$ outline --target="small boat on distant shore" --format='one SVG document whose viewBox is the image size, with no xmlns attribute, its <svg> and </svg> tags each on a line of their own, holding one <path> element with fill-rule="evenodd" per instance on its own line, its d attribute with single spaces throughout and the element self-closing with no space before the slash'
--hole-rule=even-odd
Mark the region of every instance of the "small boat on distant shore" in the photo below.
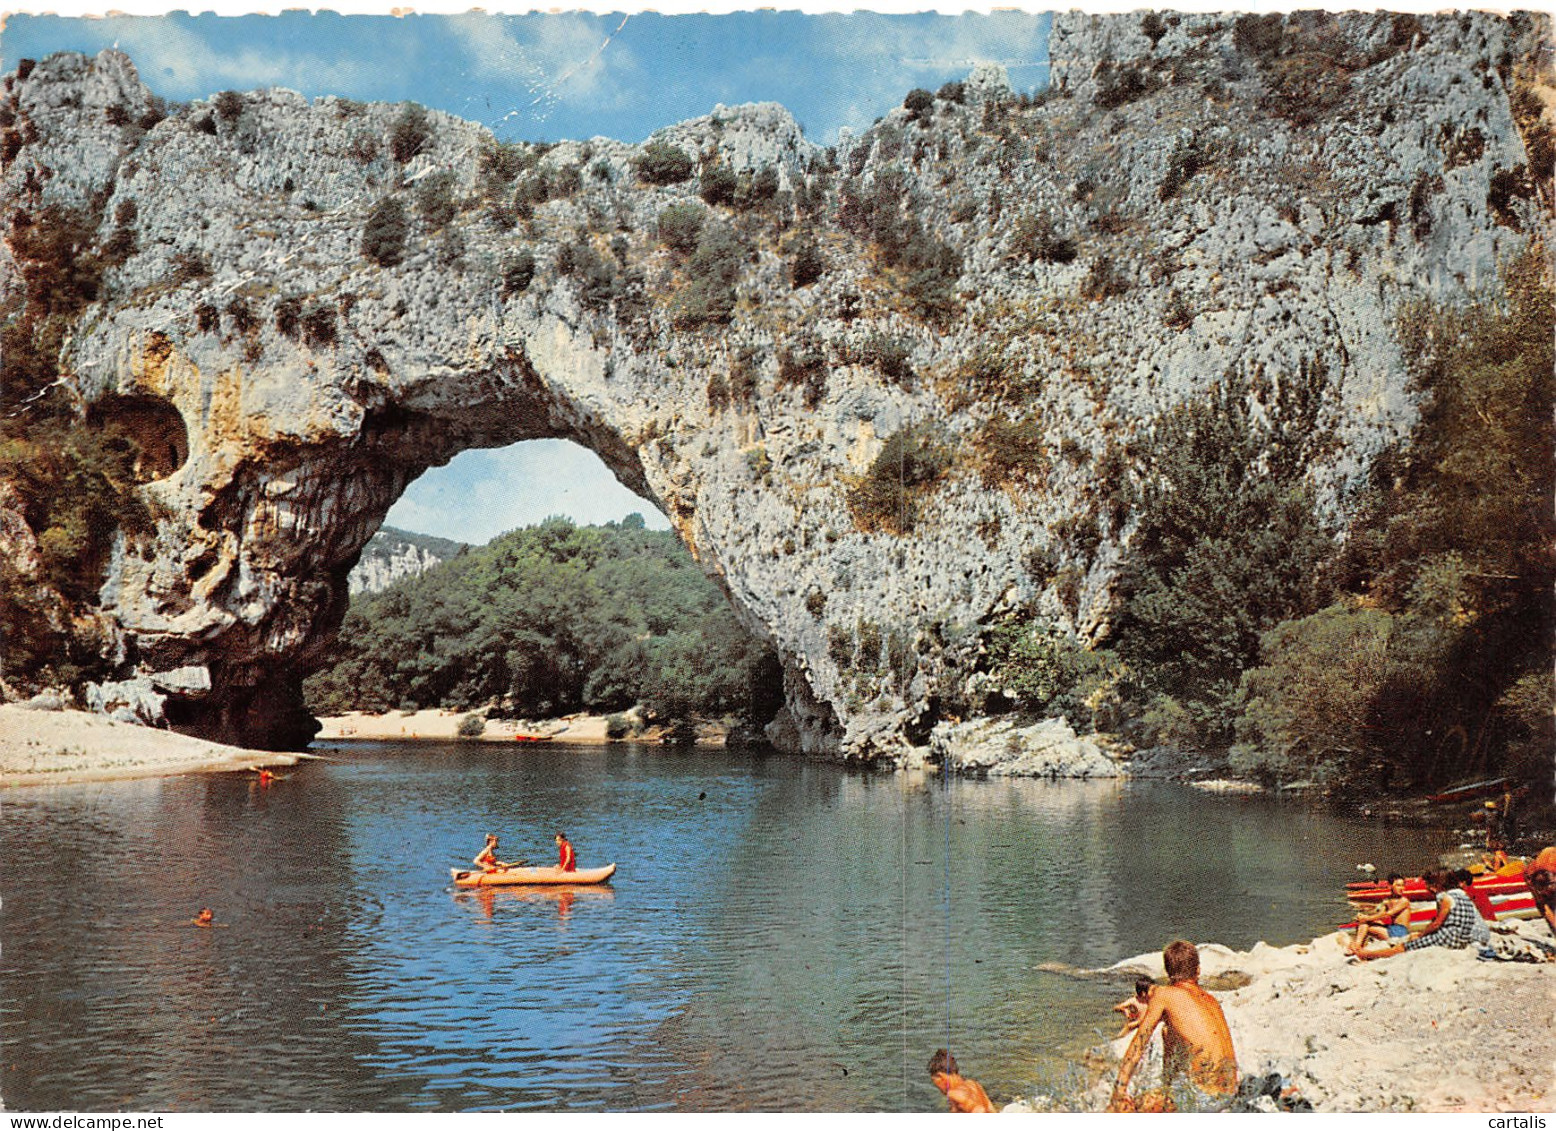
<svg viewBox="0 0 1556 1131">
<path fill-rule="evenodd" d="M 612 877 L 617 866 L 612 863 L 601 867 L 568 871 L 555 867 L 514 867 L 485 872 L 474 869 L 451 868 L 453 883 L 459 888 L 526 885 L 583 885 L 604 883 Z"/>
<path fill-rule="evenodd" d="M 1501 777 L 1464 784 L 1427 797 L 1425 801 L 1435 804 L 1441 804 L 1472 800 L 1502 792 L 1512 784 L 1512 778 Z"/>
<path fill-rule="evenodd" d="M 513 734 L 513 740 L 519 742 L 547 742 L 551 741 L 551 736 L 547 735 L 517 734 Z"/>
</svg>

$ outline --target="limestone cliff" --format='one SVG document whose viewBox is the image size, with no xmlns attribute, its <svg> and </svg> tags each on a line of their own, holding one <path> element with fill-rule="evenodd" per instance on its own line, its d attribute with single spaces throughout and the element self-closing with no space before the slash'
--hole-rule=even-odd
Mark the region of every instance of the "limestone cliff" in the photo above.
<svg viewBox="0 0 1556 1131">
<path fill-rule="evenodd" d="M 351 596 L 379 593 L 401 579 L 417 575 L 459 553 L 464 544 L 449 540 L 383 527 L 372 536 L 364 547 L 357 563 L 348 576 L 348 591 Z"/>
<path fill-rule="evenodd" d="M 14 254 L 16 213 L 54 202 L 89 215 L 100 246 L 119 249 L 63 349 L 65 380 L 83 404 L 140 429 L 159 462 L 142 490 L 156 517 L 154 533 L 121 535 L 100 598 L 102 632 L 124 680 L 163 678 L 173 724 L 251 744 L 294 744 L 312 731 L 296 713 L 296 683 L 327 651 L 359 553 L 407 482 L 465 448 L 560 436 L 595 449 L 627 486 L 656 501 L 750 626 L 773 640 L 784 662 L 789 706 L 771 734 L 790 750 L 888 760 L 926 739 L 946 693 L 974 677 L 979 624 L 1027 606 L 1092 638 L 1109 617 L 1109 588 L 1131 520 L 1106 500 L 1130 469 L 1130 445 L 1164 409 L 1227 377 L 1262 388 L 1321 372 L 1322 414 L 1338 441 L 1314 476 L 1332 492 L 1414 420 L 1392 325 L 1407 301 L 1470 297 L 1547 222 L 1508 93 L 1549 26 L 1531 18 L 1317 14 L 1247 20 L 1203 15 L 1057 16 L 1052 32 L 1053 89 L 1018 100 L 993 68 L 823 150 L 777 105 L 722 107 L 635 146 L 601 138 L 546 147 L 496 145 L 482 127 L 441 114 L 270 90 L 217 96 L 159 119 L 126 56 L 56 56 L 6 80 L 3 194 Z M 951 454 L 948 465 L 875 501 L 865 489 L 918 439 Z"/>
</svg>

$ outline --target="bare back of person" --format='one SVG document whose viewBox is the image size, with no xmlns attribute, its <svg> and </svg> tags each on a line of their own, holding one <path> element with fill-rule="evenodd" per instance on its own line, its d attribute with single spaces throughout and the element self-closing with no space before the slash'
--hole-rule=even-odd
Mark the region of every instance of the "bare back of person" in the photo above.
<svg viewBox="0 0 1556 1131">
<path fill-rule="evenodd" d="M 1204 1096 L 1219 1097 L 1234 1094 L 1239 1082 L 1231 1034 L 1220 1004 L 1198 984 L 1199 966 L 1197 947 L 1180 939 L 1164 947 L 1163 958 L 1170 985 L 1151 988 L 1137 1031 L 1122 1059 L 1108 1111 L 1174 1110 L 1165 1090 L 1181 1075 L 1187 1083 Z M 1132 1097 L 1128 1087 L 1158 1024 L 1164 1028 L 1163 1090 Z"/>
<path fill-rule="evenodd" d="M 1153 1000 L 1160 1000 L 1163 1016 L 1164 1082 L 1169 1082 L 1183 1071 L 1198 1089 L 1209 1093 L 1230 1094 L 1237 1088 L 1237 1067 L 1230 1033 L 1222 1008 L 1212 996 L 1195 982 L 1180 982 L 1155 990 Z"/>
</svg>

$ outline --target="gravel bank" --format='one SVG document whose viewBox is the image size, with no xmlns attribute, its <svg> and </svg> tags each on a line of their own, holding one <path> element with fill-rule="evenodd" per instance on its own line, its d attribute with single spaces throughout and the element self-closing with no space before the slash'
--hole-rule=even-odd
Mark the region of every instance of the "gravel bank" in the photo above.
<svg viewBox="0 0 1556 1131">
<path fill-rule="evenodd" d="M 194 738 L 167 731 L 113 721 L 103 716 L 74 710 L 35 710 L 13 705 L 0 705 L 0 788 L 99 781 L 200 772 L 220 772 L 296 764 L 300 755 L 250 750 Z"/>
</svg>

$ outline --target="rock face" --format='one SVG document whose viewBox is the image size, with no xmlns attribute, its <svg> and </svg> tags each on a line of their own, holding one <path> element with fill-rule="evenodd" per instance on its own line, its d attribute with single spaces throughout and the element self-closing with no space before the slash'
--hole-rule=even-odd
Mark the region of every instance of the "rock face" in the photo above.
<svg viewBox="0 0 1556 1131">
<path fill-rule="evenodd" d="M 1119 777 L 1120 770 L 1093 740 L 1078 737 L 1064 718 L 1046 719 L 1024 726 L 1008 716 L 936 725 L 930 736 L 930 758 L 952 768 L 955 773 L 986 777 L 1040 777 L 1078 779 Z"/>
<path fill-rule="evenodd" d="M 348 575 L 348 591 L 351 596 L 377 594 L 403 578 L 415 576 L 457 554 L 464 546 L 454 541 L 406 532 L 384 526 L 374 534 L 363 549 L 357 564 Z"/>
<path fill-rule="evenodd" d="M 359 554 L 407 483 L 466 448 L 561 436 L 594 449 L 629 488 L 655 500 L 752 629 L 772 639 L 785 665 L 788 708 L 770 731 L 789 750 L 889 761 L 922 742 L 977 666 L 979 627 L 1021 608 L 1093 637 L 1107 625 L 1109 589 L 1131 521 L 1106 503 L 1156 416 L 1222 378 L 1265 389 L 1322 370 L 1321 406 L 1337 444 L 1313 474 L 1332 494 L 1415 419 L 1392 325 L 1414 299 L 1460 300 L 1485 287 L 1546 221 L 1508 98 L 1515 69 L 1549 27 L 1529 18 L 1304 15 L 1255 23 L 1205 16 L 1055 17 L 1053 91 L 1017 101 L 991 68 L 926 110 L 899 110 L 831 152 L 809 143 L 779 106 L 724 108 L 636 147 L 604 139 L 546 147 L 496 146 L 482 127 L 444 115 L 270 90 L 213 97 L 153 122 L 151 96 L 124 55 L 56 56 L 5 82 L 4 212 L 54 203 L 79 211 L 122 252 L 64 346 L 65 379 L 84 404 L 141 424 L 158 476 L 141 489 L 157 517 L 154 535 L 122 535 L 99 599 L 105 647 L 129 682 L 200 667 L 210 689 L 182 678 L 163 709 L 175 727 L 246 745 L 296 745 L 312 733 L 297 687 L 328 650 Z M 886 519 L 860 508 L 856 490 L 894 434 L 931 425 L 957 458 L 938 483 L 903 493 Z M 988 438 L 1015 425 L 1052 459 L 1002 468 Z M 21 277 L 8 239 L 0 298 L 15 299 Z M 1022 389 L 1019 420 L 991 389 Z M 1271 52 L 1280 35 L 1300 37 L 1302 51 Z"/>
</svg>

